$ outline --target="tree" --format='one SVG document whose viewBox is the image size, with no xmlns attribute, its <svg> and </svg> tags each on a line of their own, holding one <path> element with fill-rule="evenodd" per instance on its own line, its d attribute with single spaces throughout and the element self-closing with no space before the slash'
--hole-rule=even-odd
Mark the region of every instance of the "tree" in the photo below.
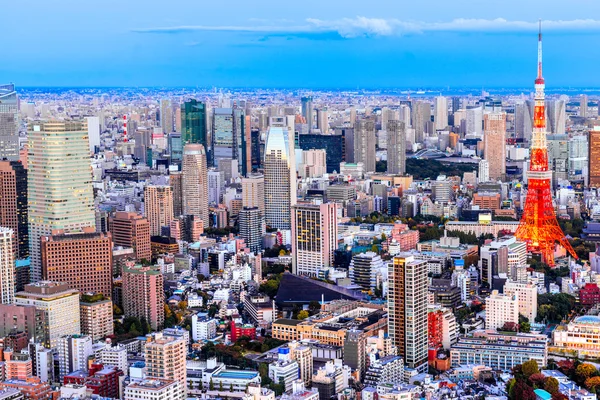
<svg viewBox="0 0 600 400">
<path fill-rule="evenodd" d="M 512 332 L 516 332 L 518 328 L 518 324 L 516 324 L 513 322 L 505 322 L 503 326 L 500 330 L 503 331 Z"/>
<path fill-rule="evenodd" d="M 209 390 L 213 391 L 214 389 L 214 383 L 212 379 L 212 377 L 209 382 Z"/>
<path fill-rule="evenodd" d="M 301 320 L 305 319 L 309 317 L 309 315 L 308 311 L 304 310 L 301 310 L 298 314 L 297 319 Z"/>
<path fill-rule="evenodd" d="M 313 300 L 311 301 L 310 302 L 308 308 L 311 313 L 314 314 L 318 313 L 320 311 L 321 307 L 321 305 L 319 301 Z"/>
<path fill-rule="evenodd" d="M 223 383 L 221 380 L 219 383 L 219 391 L 223 392 L 221 391 L 225 390 L 223 388 Z"/>
<path fill-rule="evenodd" d="M 588 363 L 585 363 L 578 365 L 575 371 L 576 378 L 580 381 L 578 382 L 584 382 L 593 375 L 597 372 L 596 367 L 593 365 Z"/>
<path fill-rule="evenodd" d="M 233 392 L 234 390 L 233 385 L 234 384 L 230 383 L 230 392 Z"/>
<path fill-rule="evenodd" d="M 558 393 L 559 389 L 559 383 L 557 379 L 552 377 L 548 377 L 545 382 L 544 385 L 544 390 L 552 394 Z"/>
<path fill-rule="evenodd" d="M 544 374 L 540 373 L 535 373 L 529 377 L 529 381 L 535 389 L 538 389 L 543 388 L 544 385 L 546 380 L 546 376 Z"/>
<path fill-rule="evenodd" d="M 535 397 L 534 389 L 530 386 L 524 381 L 518 380 L 514 387 L 512 400 L 536 400 L 536 395 Z"/>
<path fill-rule="evenodd" d="M 527 379 L 534 374 L 540 373 L 539 372 L 539 368 L 536 360 L 529 360 L 522 364 L 522 371 L 525 378 Z"/>
<path fill-rule="evenodd" d="M 590 390 L 594 392 L 596 392 L 597 388 L 600 387 L 600 376 L 593 376 L 595 377 L 591 377 L 585 380 L 585 386 Z"/>
</svg>

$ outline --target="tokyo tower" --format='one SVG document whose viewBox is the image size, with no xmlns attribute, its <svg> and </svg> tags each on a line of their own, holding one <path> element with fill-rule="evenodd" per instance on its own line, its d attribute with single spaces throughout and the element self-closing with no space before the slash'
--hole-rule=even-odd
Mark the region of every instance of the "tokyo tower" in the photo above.
<svg viewBox="0 0 600 400">
<path fill-rule="evenodd" d="M 542 261 L 551 266 L 555 266 L 554 257 L 554 250 L 556 241 L 563 246 L 575 259 L 577 256 L 558 224 L 553 206 L 551 184 L 552 172 L 549 168 L 546 135 L 545 104 L 545 82 L 542 76 L 542 38 L 540 21 L 538 40 L 538 70 L 535 82 L 535 99 L 532 141 L 530 148 L 530 165 L 528 173 L 528 188 L 524 212 L 517 230 L 515 234 L 518 239 L 527 243 L 528 251 L 541 253 Z"/>
</svg>

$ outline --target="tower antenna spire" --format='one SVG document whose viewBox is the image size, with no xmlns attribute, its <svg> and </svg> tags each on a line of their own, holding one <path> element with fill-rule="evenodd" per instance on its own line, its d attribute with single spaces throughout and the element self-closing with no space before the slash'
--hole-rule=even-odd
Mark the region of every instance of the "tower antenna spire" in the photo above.
<svg viewBox="0 0 600 400">
<path fill-rule="evenodd" d="M 539 23 L 538 44 L 538 74 L 537 78 L 539 79 L 542 78 L 542 21 L 543 20 L 539 19 Z"/>
</svg>

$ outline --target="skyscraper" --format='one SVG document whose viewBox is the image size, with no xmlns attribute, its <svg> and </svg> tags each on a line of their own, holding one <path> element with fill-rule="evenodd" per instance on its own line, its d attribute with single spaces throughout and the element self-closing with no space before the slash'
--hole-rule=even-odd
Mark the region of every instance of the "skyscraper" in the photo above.
<svg viewBox="0 0 600 400">
<path fill-rule="evenodd" d="M 182 172 L 178 171 L 179 172 L 169 172 L 169 182 L 172 189 L 173 195 L 173 213 L 174 217 L 179 217 L 177 216 L 183 215 L 183 197 L 182 184 L 183 176 Z"/>
<path fill-rule="evenodd" d="M 447 98 L 442 96 L 435 97 L 434 110 L 434 121 L 436 130 L 441 130 L 445 129 L 448 125 L 448 109 Z"/>
<path fill-rule="evenodd" d="M 412 255 L 400 255 L 394 258 L 393 263 L 389 264 L 388 277 L 388 333 L 393 343 L 398 349 L 398 355 L 404 358 L 405 365 L 420 372 L 425 372 L 427 368 L 428 330 L 427 320 L 428 290 L 428 271 L 427 262 L 423 260 L 415 260 Z"/>
<path fill-rule="evenodd" d="M 201 144 L 206 147 L 208 146 L 207 123 L 207 112 L 205 103 L 196 101 L 194 98 L 181 104 L 181 126 L 182 140 L 184 144 L 192 143 L 195 144 Z"/>
<path fill-rule="evenodd" d="M 14 302 L 15 284 L 15 277 L 13 243 L 14 234 L 12 229 L 5 227 L 0 227 L 0 304 L 11 304 Z"/>
<path fill-rule="evenodd" d="M 173 192 L 171 186 L 161 185 L 147 185 L 144 189 L 144 208 L 146 217 L 150 224 L 150 236 L 161 236 L 161 227 L 169 227 L 170 223 L 173 218 Z"/>
<path fill-rule="evenodd" d="M 149 339 L 145 345 L 146 359 L 146 373 L 149 378 L 157 378 L 178 381 L 183 388 L 187 387 L 186 380 L 187 376 L 186 369 L 186 364 L 187 344 L 183 338 L 177 338 L 170 336 L 165 336 L 161 333 L 156 333 Z"/>
<path fill-rule="evenodd" d="M 469 106 L 466 111 L 466 134 L 481 137 L 482 135 L 483 110 L 481 106 Z"/>
<path fill-rule="evenodd" d="M 162 328 L 164 323 L 164 304 L 165 300 L 163 282 L 163 276 L 159 267 L 151 266 L 144 266 L 139 265 L 128 265 L 123 268 L 123 299 L 124 315 L 139 318 L 145 318 L 154 331 Z"/>
<path fill-rule="evenodd" d="M 354 132 L 354 162 L 357 163 L 362 162 L 366 172 L 375 172 L 376 168 L 376 148 L 375 125 L 373 120 L 367 119 L 361 119 L 356 122 Z"/>
<path fill-rule="evenodd" d="M 274 229 L 291 230 L 291 206 L 296 203 L 296 170 L 294 158 L 293 141 L 291 135 L 288 131 L 284 117 L 272 117 L 266 141 L 264 161 L 265 220 L 267 225 Z"/>
<path fill-rule="evenodd" d="M 325 203 L 318 205 L 302 203 L 292 207 L 292 249 L 293 263 L 292 268 L 294 273 L 316 277 L 319 270 L 332 266 L 334 261 L 334 252 L 337 248 L 337 210 L 336 203 Z"/>
<path fill-rule="evenodd" d="M 493 180 L 504 180 L 506 173 L 506 115 L 503 111 L 498 113 L 489 113 L 484 115 L 484 159 L 488 161 L 489 165 L 489 178 Z"/>
<path fill-rule="evenodd" d="M 184 150 L 182 168 L 182 187 L 183 213 L 186 215 L 194 215 L 202 220 L 206 229 L 209 225 L 208 192 L 207 161 L 205 147 L 200 144 L 186 144 Z"/>
<path fill-rule="evenodd" d="M 41 279 L 42 274 L 40 237 L 44 235 L 50 235 L 53 230 L 76 231 L 88 227 L 95 227 L 95 217 L 92 186 L 92 178 L 88 138 L 87 132 L 81 122 L 73 121 L 53 121 L 49 122 L 35 122 L 30 125 L 28 135 L 28 198 L 29 236 L 32 278 L 34 282 Z"/>
<path fill-rule="evenodd" d="M 549 100 L 546 102 L 547 110 L 548 120 L 550 127 L 550 132 L 555 135 L 560 135 L 565 134 L 566 124 L 566 101 L 557 99 L 555 100 Z"/>
<path fill-rule="evenodd" d="M 234 159 L 238 160 L 238 172 L 243 175 L 248 173 L 247 163 L 251 155 L 247 152 L 250 139 L 248 130 L 246 126 L 246 118 L 243 108 L 217 108 L 213 109 L 212 128 L 212 156 L 214 160 L 214 166 L 218 167 L 219 159 Z"/>
<path fill-rule="evenodd" d="M 12 161 L 19 161 L 19 145 L 18 122 L 18 97 L 13 83 L 12 84 L 0 85 L 0 160 L 5 158 Z"/>
<path fill-rule="evenodd" d="M 406 168 L 406 138 L 405 123 L 391 119 L 388 123 L 386 128 L 387 132 L 388 149 L 387 150 L 387 172 L 390 174 L 397 174 L 404 175 Z"/>
<path fill-rule="evenodd" d="M 308 126 L 309 131 L 311 131 L 314 123 L 313 99 L 312 96 L 301 97 L 301 109 L 302 115 L 305 119 Z"/>
<path fill-rule="evenodd" d="M 170 134 L 173 130 L 173 117 L 172 108 L 170 100 L 166 99 L 162 99 L 160 103 L 160 120 L 162 131 L 165 135 Z"/>
<path fill-rule="evenodd" d="M 20 161 L 0 161 L 0 226 L 13 229 L 13 248 L 16 253 L 16 257 L 23 259 L 28 257 L 29 251 L 28 214 L 27 195 L 27 171 L 23 166 Z"/>
<path fill-rule="evenodd" d="M 239 235 L 245 242 L 247 247 L 254 253 L 259 253 L 262 249 L 262 226 L 264 225 L 262 213 L 258 207 L 243 207 L 238 214 L 239 230 Z"/>
<path fill-rule="evenodd" d="M 327 134 L 329 131 L 328 110 L 327 107 L 323 107 L 318 109 L 317 110 L 317 127 L 320 131 L 323 134 Z"/>
<path fill-rule="evenodd" d="M 116 212 L 114 216 L 109 219 L 109 228 L 112 235 L 112 239 L 115 246 L 121 246 L 133 249 L 137 260 L 151 260 L 150 225 L 147 219 L 136 213 L 132 212 Z"/>
<path fill-rule="evenodd" d="M 242 186 L 242 206 L 251 208 L 256 206 L 264 216 L 265 209 L 265 185 L 264 176 L 261 174 L 249 174 L 246 178 L 242 178 L 241 182 Z"/>
<path fill-rule="evenodd" d="M 600 188 L 600 128 L 596 127 L 595 129 L 589 131 L 589 154 L 588 158 L 589 166 L 589 187 Z"/>
<path fill-rule="evenodd" d="M 583 93 L 580 97 L 580 103 L 579 116 L 586 118 L 588 117 L 588 96 L 584 94 Z"/>
<path fill-rule="evenodd" d="M 412 126 L 415 130 L 415 143 L 423 143 L 424 141 L 425 131 L 426 125 L 431 119 L 431 107 L 429 103 L 422 101 L 413 101 L 412 106 Z"/>
</svg>

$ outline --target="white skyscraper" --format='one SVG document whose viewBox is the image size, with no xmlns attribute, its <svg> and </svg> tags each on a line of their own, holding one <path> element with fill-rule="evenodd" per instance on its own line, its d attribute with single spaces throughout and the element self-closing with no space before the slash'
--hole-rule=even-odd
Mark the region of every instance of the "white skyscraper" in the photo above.
<svg viewBox="0 0 600 400">
<path fill-rule="evenodd" d="M 448 125 L 448 109 L 447 98 L 442 96 L 435 97 L 434 110 L 434 121 L 436 130 L 441 130 L 445 129 Z"/>
<path fill-rule="evenodd" d="M 0 227 L 0 304 L 10 304 L 14 303 L 14 297 L 15 283 L 14 279 L 15 273 L 14 266 L 13 243 L 12 244 L 13 236 L 13 230 L 5 227 Z"/>
<path fill-rule="evenodd" d="M 274 229 L 291 230 L 291 206 L 296 203 L 296 174 L 293 145 L 293 139 L 288 130 L 285 119 L 281 117 L 271 117 L 270 124 L 265 146 L 264 164 L 265 218 L 267 225 Z"/>
<path fill-rule="evenodd" d="M 208 190 L 207 165 L 206 153 L 204 146 L 200 144 L 187 144 L 184 148 L 182 166 L 182 187 L 183 211 L 185 215 L 193 215 L 201 219 L 205 227 L 209 227 Z"/>
<path fill-rule="evenodd" d="M 19 160 L 19 145 L 18 122 L 18 97 L 13 84 L 0 85 L 0 161 L 4 158 L 13 161 Z"/>
<path fill-rule="evenodd" d="M 483 112 L 482 107 L 478 106 L 476 107 L 471 107 L 467 108 L 466 113 L 466 134 L 481 137 L 483 133 Z"/>
<path fill-rule="evenodd" d="M 51 121 L 49 122 L 34 122 L 30 124 L 28 135 L 28 177 L 29 233 L 32 278 L 33 282 L 40 280 L 42 276 L 40 237 L 44 235 L 50 235 L 53 230 L 77 231 L 85 227 L 95 227 L 95 217 L 92 184 L 92 175 L 89 148 L 88 134 L 84 127 L 84 123 L 75 121 Z"/>
<path fill-rule="evenodd" d="M 100 122 L 98 116 L 92 117 L 86 117 L 87 123 L 88 134 L 90 151 L 93 152 L 95 148 L 100 146 Z"/>
</svg>

